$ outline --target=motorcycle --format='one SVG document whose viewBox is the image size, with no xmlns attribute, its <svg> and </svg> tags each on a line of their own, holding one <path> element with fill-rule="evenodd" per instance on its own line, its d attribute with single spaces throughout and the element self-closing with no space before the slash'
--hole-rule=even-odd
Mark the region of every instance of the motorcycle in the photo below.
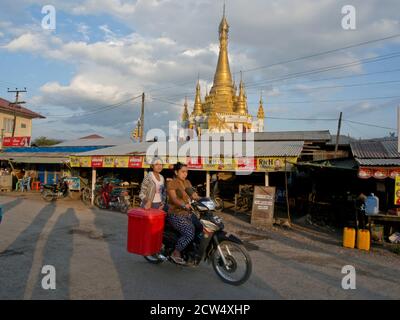
<svg viewBox="0 0 400 320">
<path fill-rule="evenodd" d="M 224 225 L 220 217 L 214 214 L 216 211 L 215 203 L 212 198 L 202 198 L 197 201 L 192 201 L 191 205 L 193 209 L 192 213 L 196 215 L 203 227 L 202 231 L 197 231 L 195 238 L 181 253 L 182 257 L 186 263 L 182 266 L 198 266 L 202 260 L 212 264 L 214 270 L 222 281 L 229 284 L 237 286 L 246 282 L 250 276 L 252 269 L 252 264 L 251 259 L 241 240 L 232 234 L 227 234 L 224 230 Z M 161 251 L 154 255 L 143 257 L 149 262 L 153 264 L 159 264 L 167 260 L 173 263 L 175 263 L 171 256 L 175 248 L 176 243 L 180 236 L 179 232 L 166 222 L 163 235 L 163 239 Z"/>
<path fill-rule="evenodd" d="M 103 185 L 100 189 L 95 196 L 94 201 L 97 206 L 102 209 L 114 209 L 119 211 L 126 214 L 130 206 L 130 202 L 129 201 L 130 197 L 128 192 L 126 189 L 119 187 L 115 187 L 110 183 L 108 182 L 103 184 Z"/>
<path fill-rule="evenodd" d="M 66 182 L 66 177 L 62 177 L 59 183 L 57 184 L 45 184 L 41 186 L 41 195 L 44 200 L 48 202 L 54 201 L 60 198 L 65 198 L 69 196 L 69 185 L 67 181 Z"/>
<path fill-rule="evenodd" d="M 218 182 L 216 181 L 211 184 L 211 195 L 210 195 L 212 199 L 215 203 L 215 209 L 218 213 L 219 212 L 223 211 L 224 207 L 224 202 L 220 196 L 219 198 L 218 189 Z M 201 195 L 205 196 L 206 194 L 206 184 L 204 183 L 196 186 L 196 190 L 199 195 Z"/>
</svg>

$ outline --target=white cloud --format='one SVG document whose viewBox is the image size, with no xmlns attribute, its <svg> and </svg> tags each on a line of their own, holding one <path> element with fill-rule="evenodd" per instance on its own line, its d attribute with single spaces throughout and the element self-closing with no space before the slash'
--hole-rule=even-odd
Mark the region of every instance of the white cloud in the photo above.
<svg viewBox="0 0 400 320">
<path fill-rule="evenodd" d="M 68 106 L 72 111 L 85 110 L 85 105 L 106 105 L 144 91 L 158 89 L 151 94 L 180 105 L 185 94 L 192 101 L 198 73 L 201 78 L 202 98 L 206 87 L 210 88 L 218 55 L 218 24 L 221 16 L 222 2 L 209 0 L 186 1 L 174 0 L 141 0 L 128 2 L 120 0 L 101 0 L 65 1 L 55 0 L 54 4 L 58 12 L 76 15 L 82 22 L 75 25 L 75 29 L 82 35 L 81 41 L 72 41 L 60 33 L 49 34 L 34 28 L 20 26 L 16 28 L 9 22 L 0 22 L 0 32 L 10 39 L 2 48 L 11 52 L 31 52 L 44 58 L 63 61 L 75 67 L 76 72 L 67 85 L 56 78 L 42 85 L 39 96 L 35 97 L 34 102 L 45 106 Z M 358 23 L 356 32 L 346 32 L 341 27 L 341 8 L 347 1 L 335 0 L 318 1 L 309 0 L 295 1 L 291 0 L 271 1 L 256 0 L 249 2 L 230 0 L 227 4 L 227 16 L 230 27 L 230 65 L 233 72 L 253 68 L 389 35 L 399 33 L 400 29 L 398 14 L 400 3 L 394 0 L 387 0 L 385 7 L 374 0 L 366 0 L 357 6 Z M 375 50 L 390 42 L 385 42 L 314 58 L 244 73 L 244 80 L 248 87 L 249 98 L 254 94 L 258 102 L 259 92 L 263 90 L 266 97 L 289 96 L 281 87 L 285 81 L 271 83 L 270 79 L 278 79 L 285 75 L 337 64 L 347 63 L 378 54 Z M 176 118 L 183 108 L 150 100 L 149 94 L 148 105 L 150 114 L 162 115 L 156 125 L 163 123 L 166 109 L 171 120 Z M 103 14 L 116 20 L 131 32 L 122 36 L 112 28 L 111 22 L 99 22 L 99 26 L 90 26 L 84 17 L 101 17 Z M 105 117 L 101 114 L 95 119 L 104 124 L 116 120 L 126 123 L 137 118 L 137 109 L 132 109 L 132 114 L 119 115 L 115 112 Z M 11 0 L 6 0 L 9 6 L 19 9 L 33 5 L 48 4 L 43 1 L 23 0 L 16 6 Z M 327 97 L 335 91 L 312 92 L 304 86 L 304 92 L 312 98 Z M 360 73 L 364 68 L 361 64 L 337 71 L 337 73 L 348 74 Z M 88 42 L 100 31 L 102 41 Z M 76 119 L 77 123 L 90 121 Z M 264 106 L 269 109 L 267 100 Z"/>
</svg>

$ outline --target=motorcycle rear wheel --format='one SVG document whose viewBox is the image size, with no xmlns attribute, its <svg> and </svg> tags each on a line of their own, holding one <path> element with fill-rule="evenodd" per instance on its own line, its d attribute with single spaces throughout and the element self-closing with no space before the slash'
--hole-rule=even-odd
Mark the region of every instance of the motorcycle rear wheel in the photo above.
<svg viewBox="0 0 400 320">
<path fill-rule="evenodd" d="M 47 190 L 45 190 L 44 192 L 43 190 L 42 197 L 43 199 L 48 202 L 51 202 L 55 200 L 55 198 L 52 192 Z"/>
<path fill-rule="evenodd" d="M 238 286 L 246 282 L 249 278 L 251 274 L 252 270 L 252 262 L 250 257 L 246 249 L 242 245 L 229 241 L 222 241 L 219 245 L 227 263 L 227 265 L 224 264 L 218 249 L 215 250 L 212 256 L 212 264 L 214 270 L 222 281 L 229 284 L 233 285 Z M 233 275 L 241 266 L 244 269 L 243 274 L 237 278 L 234 278 Z M 240 260 L 243 260 L 242 264 Z"/>
</svg>

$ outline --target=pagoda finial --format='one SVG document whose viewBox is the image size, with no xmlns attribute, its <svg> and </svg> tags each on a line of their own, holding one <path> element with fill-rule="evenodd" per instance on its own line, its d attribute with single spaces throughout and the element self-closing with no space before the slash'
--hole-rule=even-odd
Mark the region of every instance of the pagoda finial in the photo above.
<svg viewBox="0 0 400 320">
<path fill-rule="evenodd" d="M 188 108 L 187 97 L 185 97 L 184 109 L 182 115 L 182 122 L 185 122 L 189 120 Z"/>
<path fill-rule="evenodd" d="M 264 119 L 265 115 L 263 105 L 262 93 L 261 91 L 259 105 L 257 116 L 258 119 Z"/>
<path fill-rule="evenodd" d="M 202 110 L 201 94 L 200 89 L 200 81 L 199 77 L 197 83 L 196 88 L 196 92 L 194 106 L 193 113 L 192 113 L 194 116 L 201 115 L 203 111 Z"/>
</svg>

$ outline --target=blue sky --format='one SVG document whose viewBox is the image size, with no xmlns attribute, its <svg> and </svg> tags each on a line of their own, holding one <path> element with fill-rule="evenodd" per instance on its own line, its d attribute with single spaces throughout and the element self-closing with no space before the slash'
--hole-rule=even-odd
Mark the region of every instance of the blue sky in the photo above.
<svg viewBox="0 0 400 320">
<path fill-rule="evenodd" d="M 65 139 L 70 139 L 93 133 L 109 136 L 128 137 L 139 115 L 139 99 L 114 107 L 107 107 L 146 92 L 146 128 L 166 128 L 168 121 L 179 118 L 186 95 L 192 109 L 196 80 L 199 73 L 203 97 L 206 88 L 211 86 L 218 53 L 218 26 L 222 12 L 222 1 L 139 0 L 135 1 L 109 0 L 60 1 L 3 0 L 0 16 L 0 96 L 10 100 L 14 97 L 7 92 L 7 87 L 27 87 L 28 93 L 23 96 L 27 107 L 46 116 L 47 120 L 34 120 L 33 137 L 42 135 Z M 227 2 L 227 18 L 230 25 L 229 49 L 231 70 L 239 81 L 238 71 L 242 70 L 247 90 L 250 113 L 256 114 L 259 97 L 262 92 L 266 116 L 265 125 L 266 131 L 297 130 L 329 130 L 335 134 L 338 121 L 271 119 L 278 118 L 337 119 L 342 110 L 344 119 L 342 133 L 358 138 L 386 137 L 396 126 L 396 108 L 400 103 L 400 57 L 395 55 L 400 49 L 400 37 L 374 43 L 311 58 L 264 68 L 260 67 L 372 40 L 400 34 L 399 16 L 400 3 L 396 1 L 355 0 L 357 30 L 347 31 L 341 27 L 341 9 L 348 1 L 327 0 L 315 2 L 311 0 L 274 2 L 259 0 L 246 1 L 232 0 Z M 41 8 L 49 3 L 56 8 L 56 30 L 50 31 L 41 29 Z M 304 74 L 312 70 L 349 63 L 354 65 L 323 72 Z M 387 127 L 381 128 L 353 123 L 347 120 Z"/>
</svg>

